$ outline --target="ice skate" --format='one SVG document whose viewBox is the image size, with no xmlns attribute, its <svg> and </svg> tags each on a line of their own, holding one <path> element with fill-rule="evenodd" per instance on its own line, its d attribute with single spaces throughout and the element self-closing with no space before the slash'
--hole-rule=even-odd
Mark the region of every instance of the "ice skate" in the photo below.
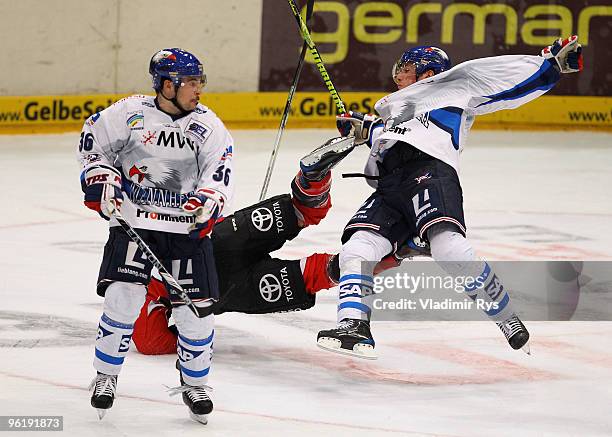
<svg viewBox="0 0 612 437">
<path fill-rule="evenodd" d="M 104 417 L 108 409 L 112 407 L 115 397 L 117 382 L 117 375 L 108 375 L 98 372 L 97 376 L 92 381 L 88 389 L 93 391 L 91 398 L 91 405 L 96 409 L 100 420 Z"/>
<path fill-rule="evenodd" d="M 365 320 L 353 319 L 344 319 L 339 323 L 337 328 L 329 330 L 319 331 L 317 339 L 317 345 L 322 349 L 366 359 L 378 359 L 374 352 L 375 343 L 370 330 L 369 322 Z"/>
<path fill-rule="evenodd" d="M 321 180 L 324 176 L 354 149 L 354 137 L 337 137 L 331 139 L 305 156 L 300 161 L 300 167 L 302 172 L 307 179 L 313 181 Z"/>
<path fill-rule="evenodd" d="M 496 322 L 497 326 L 501 329 L 511 347 L 515 350 L 522 349 L 525 353 L 530 354 L 530 349 L 528 341 L 530 336 L 526 328 L 518 316 L 514 315 L 502 322 Z"/>
<path fill-rule="evenodd" d="M 189 409 L 190 417 L 196 421 L 203 424 L 207 424 L 208 415 L 213 411 L 213 404 L 206 390 L 212 390 L 211 388 L 205 385 L 201 386 L 191 386 L 183 383 L 181 386 L 169 389 L 170 395 L 171 396 L 181 393 L 183 401 Z"/>
<path fill-rule="evenodd" d="M 213 404 L 208 394 L 208 391 L 213 391 L 211 387 L 205 385 L 199 386 L 192 386 L 185 384 L 181 374 L 180 378 L 181 386 L 168 389 L 170 396 L 173 396 L 181 393 L 184 404 L 189 408 L 190 417 L 194 420 L 205 425 L 207 422 L 208 415 L 213 411 Z M 177 360 L 177 367 L 180 373 L 180 367 Z"/>
</svg>

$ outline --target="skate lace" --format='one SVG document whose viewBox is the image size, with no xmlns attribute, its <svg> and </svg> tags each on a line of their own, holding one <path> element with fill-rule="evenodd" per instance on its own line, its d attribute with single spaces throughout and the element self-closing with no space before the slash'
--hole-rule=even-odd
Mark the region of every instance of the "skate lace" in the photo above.
<svg viewBox="0 0 612 437">
<path fill-rule="evenodd" d="M 503 322 L 498 324 L 504 334 L 508 339 L 518 332 L 523 331 L 523 325 L 516 315 L 507 320 Z"/>
<path fill-rule="evenodd" d="M 116 377 L 111 375 L 99 374 L 92 381 L 89 386 L 89 390 L 94 390 L 94 396 L 109 396 L 114 397 L 116 390 L 116 385 L 117 381 Z"/>
<path fill-rule="evenodd" d="M 355 327 L 357 325 L 356 324 L 353 320 L 349 319 L 345 319 L 345 320 L 340 321 L 337 326 L 338 329 L 351 329 Z"/>
<path fill-rule="evenodd" d="M 212 387 L 206 385 L 198 386 L 191 386 L 186 384 L 176 387 L 167 387 L 169 396 L 174 396 L 179 394 L 186 393 L 189 398 L 194 402 L 210 400 L 210 398 L 207 391 L 213 391 Z"/>
</svg>

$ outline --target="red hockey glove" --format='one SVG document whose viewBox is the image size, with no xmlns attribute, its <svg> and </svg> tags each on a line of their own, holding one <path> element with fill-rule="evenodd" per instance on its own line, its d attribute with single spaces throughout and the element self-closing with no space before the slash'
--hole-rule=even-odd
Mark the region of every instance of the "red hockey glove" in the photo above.
<svg viewBox="0 0 612 437">
<path fill-rule="evenodd" d="M 223 194 L 214 190 L 206 188 L 201 188 L 189 197 L 186 203 L 182 205 L 182 209 L 186 212 L 195 215 L 195 223 L 189 227 L 189 236 L 193 239 L 199 239 L 207 237 L 211 233 L 215 223 L 223 208 L 225 201 Z"/>
<path fill-rule="evenodd" d="M 84 196 L 84 203 L 86 207 L 95 211 L 105 220 L 109 220 L 114 207 L 119 209 L 123 201 L 123 196 L 121 190 L 121 174 L 115 169 L 106 165 L 101 164 L 90 167 L 82 172 L 81 177 L 81 185 Z M 110 205 L 113 201 L 114 206 Z"/>
<path fill-rule="evenodd" d="M 559 67 L 561 73 L 570 73 L 582 71 L 583 67 L 582 47 L 578 42 L 578 35 L 573 35 L 566 39 L 558 39 L 551 45 L 544 48 L 540 55 Z"/>
</svg>

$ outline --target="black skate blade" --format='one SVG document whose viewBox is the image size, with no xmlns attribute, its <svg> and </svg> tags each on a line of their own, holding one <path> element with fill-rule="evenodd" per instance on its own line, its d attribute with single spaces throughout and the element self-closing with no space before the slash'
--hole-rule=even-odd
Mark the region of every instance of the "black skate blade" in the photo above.
<svg viewBox="0 0 612 437">
<path fill-rule="evenodd" d="M 317 341 L 317 346 L 322 349 L 340 354 L 347 355 L 363 359 L 372 360 L 378 359 L 377 355 L 375 354 L 373 346 L 362 343 L 358 343 L 353 346 L 353 349 L 342 348 L 339 340 L 331 337 L 320 337 Z"/>
<path fill-rule="evenodd" d="M 316 149 L 307 155 L 301 158 L 300 163 L 303 167 L 309 167 L 320 162 L 323 158 L 324 155 L 331 152 L 337 155 L 350 151 L 355 147 L 354 142 L 354 137 L 339 137 L 330 140 L 322 146 Z"/>
<path fill-rule="evenodd" d="M 530 345 L 530 343 L 528 342 L 523 346 L 522 346 L 521 350 L 526 353 L 526 354 L 531 356 Z"/>
<path fill-rule="evenodd" d="M 207 420 L 208 415 L 206 414 L 198 415 L 190 411 L 190 417 L 195 421 L 204 425 L 206 425 L 208 421 Z"/>
</svg>

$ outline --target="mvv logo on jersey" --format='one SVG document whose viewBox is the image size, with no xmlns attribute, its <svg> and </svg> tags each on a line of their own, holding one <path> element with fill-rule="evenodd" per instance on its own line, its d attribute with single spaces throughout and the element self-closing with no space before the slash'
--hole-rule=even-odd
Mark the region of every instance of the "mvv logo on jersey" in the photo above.
<svg viewBox="0 0 612 437">
<path fill-rule="evenodd" d="M 130 130 L 140 130 L 144 129 L 144 117 L 142 109 L 141 111 L 134 111 L 126 113 L 128 117 L 126 123 Z"/>
<path fill-rule="evenodd" d="M 186 137 L 182 137 L 179 132 L 168 132 L 164 130 L 159 132 L 159 137 L 156 144 L 158 146 L 168 147 L 173 148 L 177 147 L 182 150 L 186 145 L 191 149 L 193 149 L 193 142 L 190 138 Z"/>
</svg>

